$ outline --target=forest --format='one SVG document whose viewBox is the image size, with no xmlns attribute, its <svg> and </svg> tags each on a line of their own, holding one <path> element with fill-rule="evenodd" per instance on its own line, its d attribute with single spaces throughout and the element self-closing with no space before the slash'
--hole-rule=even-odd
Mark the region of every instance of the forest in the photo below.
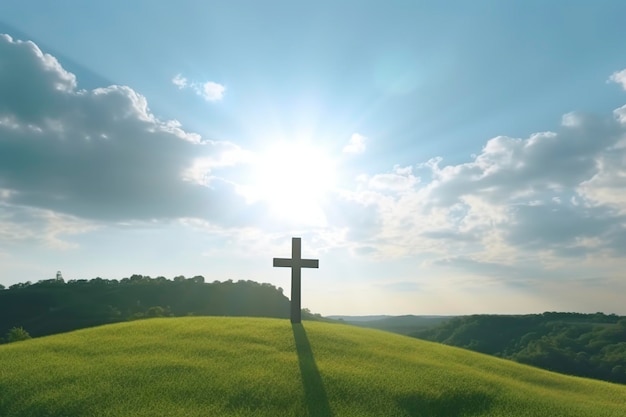
<svg viewBox="0 0 626 417">
<path fill-rule="evenodd" d="M 283 294 L 282 289 L 266 283 L 261 284 L 253 281 L 231 281 L 206 283 L 203 276 L 188 278 L 179 275 L 172 280 L 161 277 L 152 278 L 148 276 L 133 275 L 127 279 L 115 280 L 98 278 L 65 281 L 61 279 L 44 280 L 34 283 L 29 282 L 12 285 L 8 289 L 0 288 L 0 336 L 7 335 L 11 329 L 20 328 L 35 337 L 65 332 L 82 328 L 123 321 L 150 317 L 199 315 L 236 316 L 249 316 L 289 318 L 289 299 Z"/>
<path fill-rule="evenodd" d="M 478 315 L 455 317 L 437 326 L 412 333 L 411 336 L 489 354 L 561 373 L 604 380 L 619 383 L 626 383 L 626 318 L 611 314 L 596 313 L 592 314 L 547 312 L 540 314 L 510 316 L 500 315 Z"/>
</svg>

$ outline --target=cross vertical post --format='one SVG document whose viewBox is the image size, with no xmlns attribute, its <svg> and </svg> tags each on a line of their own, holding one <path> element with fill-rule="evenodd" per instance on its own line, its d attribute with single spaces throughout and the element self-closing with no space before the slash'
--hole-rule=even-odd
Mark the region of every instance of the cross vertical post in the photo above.
<svg viewBox="0 0 626 417">
<path fill-rule="evenodd" d="M 301 259 L 301 238 L 297 237 L 292 237 L 292 255 L 291 259 L 283 258 L 273 258 L 273 267 L 291 267 L 291 300 L 290 304 L 291 308 L 291 313 L 290 315 L 292 323 L 301 323 L 301 268 L 319 268 L 319 260 L 315 259 Z"/>
</svg>

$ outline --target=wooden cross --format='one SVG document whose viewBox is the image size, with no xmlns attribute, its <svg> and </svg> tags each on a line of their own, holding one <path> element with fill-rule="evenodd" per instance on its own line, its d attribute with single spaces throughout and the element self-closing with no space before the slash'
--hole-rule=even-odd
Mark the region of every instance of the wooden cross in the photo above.
<svg viewBox="0 0 626 417">
<path fill-rule="evenodd" d="M 273 267 L 291 267 L 291 323 L 301 323 L 301 268 L 319 268 L 319 260 L 315 259 L 301 259 L 301 238 L 297 237 L 292 237 L 292 255 L 291 259 L 283 258 L 273 258 Z"/>
</svg>

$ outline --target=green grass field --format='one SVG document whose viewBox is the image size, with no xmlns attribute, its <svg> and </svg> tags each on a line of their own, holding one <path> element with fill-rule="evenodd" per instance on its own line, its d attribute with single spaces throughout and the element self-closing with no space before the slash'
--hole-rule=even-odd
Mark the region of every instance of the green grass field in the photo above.
<svg viewBox="0 0 626 417">
<path fill-rule="evenodd" d="M 626 415 L 626 386 L 560 375 L 475 353 L 380 331 L 337 324 L 310 322 L 293 326 L 286 320 L 268 319 L 192 317 L 144 320 L 104 326 L 0 346 L 0 416 L 121 416 L 203 416 L 422 416 L 426 417 L 497 416 L 597 417 Z"/>
</svg>

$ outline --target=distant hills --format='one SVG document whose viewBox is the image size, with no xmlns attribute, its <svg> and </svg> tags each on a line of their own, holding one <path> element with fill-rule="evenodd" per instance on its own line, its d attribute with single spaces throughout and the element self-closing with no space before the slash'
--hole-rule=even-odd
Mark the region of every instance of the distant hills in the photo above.
<svg viewBox="0 0 626 417">
<path fill-rule="evenodd" d="M 403 315 L 399 316 L 381 315 L 351 316 L 344 316 L 335 315 L 327 317 L 330 318 L 359 326 L 391 331 L 396 333 L 409 335 L 417 332 L 426 329 L 442 324 L 455 316 L 421 315 Z"/>
<path fill-rule="evenodd" d="M 0 414 L 4 417 L 42 416 L 174 417 L 237 416 L 276 417 L 327 416 L 378 417 L 488 417 L 623 417 L 626 413 L 626 386 L 587 379 L 570 377 L 464 350 L 380 331 L 333 323 L 304 321 L 302 325 L 291 325 L 288 320 L 222 317 L 189 317 L 185 318 L 160 318 L 113 324 L 0 346 Z"/>
<path fill-rule="evenodd" d="M 355 323 L 356 322 L 362 322 L 375 321 L 391 317 L 396 317 L 389 315 L 363 315 L 359 316 L 339 315 L 330 315 L 325 317 L 332 319 Z"/>
</svg>

